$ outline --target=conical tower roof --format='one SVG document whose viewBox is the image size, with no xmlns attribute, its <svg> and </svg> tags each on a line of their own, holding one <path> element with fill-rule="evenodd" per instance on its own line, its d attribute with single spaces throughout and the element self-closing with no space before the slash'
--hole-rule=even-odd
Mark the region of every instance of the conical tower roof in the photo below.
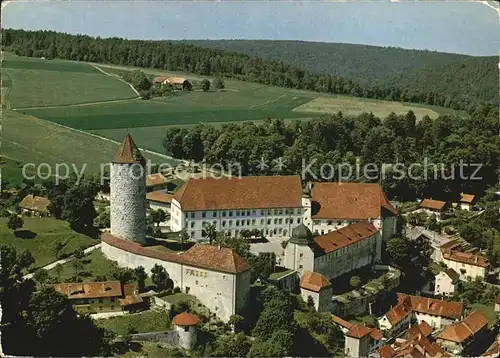
<svg viewBox="0 0 500 358">
<path fill-rule="evenodd" d="M 313 235 L 309 228 L 302 223 L 298 226 L 293 229 L 292 231 L 292 235 L 290 240 L 290 244 L 291 243 L 302 245 L 306 245 L 312 242 Z"/>
<path fill-rule="evenodd" d="M 114 158 L 113 163 L 131 164 L 138 163 L 144 163 L 145 159 L 129 134 L 127 134 L 124 139 L 119 148 Z"/>
</svg>

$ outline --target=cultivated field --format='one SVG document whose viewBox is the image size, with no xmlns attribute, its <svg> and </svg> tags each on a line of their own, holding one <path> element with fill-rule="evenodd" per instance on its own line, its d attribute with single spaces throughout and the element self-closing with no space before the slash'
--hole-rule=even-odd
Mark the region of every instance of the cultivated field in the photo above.
<svg viewBox="0 0 500 358">
<path fill-rule="evenodd" d="M 313 92 L 282 88 L 232 80 L 225 80 L 226 89 L 221 91 L 213 90 L 206 92 L 196 89 L 191 92 L 178 92 L 168 97 L 148 100 L 137 99 L 134 91 L 118 77 L 121 72 L 136 68 L 124 66 L 98 65 L 107 75 L 96 69 L 94 64 L 57 60 L 45 60 L 8 55 L 3 65 L 4 87 L 2 93 L 8 108 L 19 108 L 16 112 L 6 111 L 3 134 L 3 155 L 7 167 L 3 175 L 15 178 L 24 162 L 47 162 L 51 164 L 58 162 L 74 163 L 80 165 L 87 163 L 89 172 L 98 170 L 101 163 L 108 163 L 117 147 L 115 143 L 88 136 L 51 123 L 55 123 L 115 140 L 120 142 L 127 131 L 131 133 L 139 146 L 159 153 L 163 152 L 162 141 L 166 128 L 173 126 L 188 126 L 200 123 L 209 123 L 220 125 L 231 122 L 260 121 L 266 118 L 283 118 L 287 121 L 310 119 L 324 113 L 336 113 L 340 111 L 347 115 L 356 115 L 365 111 L 385 118 L 391 111 L 402 115 L 412 108 L 418 118 L 428 114 L 432 119 L 439 114 L 450 114 L 452 110 L 436 107 L 320 94 Z M 195 82 L 204 78 L 197 75 L 148 69 L 143 70 L 150 75 L 170 75 L 183 76 Z M 155 163 L 163 162 L 165 158 L 153 157 Z"/>
<path fill-rule="evenodd" d="M 88 64 L 56 60 L 44 60 L 32 58 L 25 58 L 8 55 L 2 64 L 2 77 L 7 76 L 8 80 L 3 82 L 2 88 L 9 88 L 9 92 L 5 97 L 7 108 L 23 108 L 43 106 L 63 105 L 134 98 L 138 97 L 129 85 L 115 78 L 106 75 Z"/>
<path fill-rule="evenodd" d="M 326 113 L 335 113 L 340 111 L 347 116 L 354 116 L 364 112 L 372 112 L 376 117 L 385 118 L 392 112 L 398 115 L 405 115 L 410 109 L 414 112 L 417 119 L 421 119 L 425 114 L 431 118 L 437 118 L 439 114 L 435 111 L 428 108 L 414 106 L 397 102 L 365 99 L 359 98 L 351 98 L 339 96 L 333 96 L 329 97 L 319 97 L 309 102 L 295 108 L 292 110 L 298 112 L 315 113 L 319 114 Z"/>
<path fill-rule="evenodd" d="M 22 166 L 27 163 L 41 164 L 46 163 L 54 170 L 56 163 L 67 163 L 70 167 L 73 163 L 79 170 L 86 164 L 86 174 L 100 173 L 101 164 L 109 163 L 113 158 L 118 148 L 118 143 L 101 139 L 60 126 L 53 123 L 20 113 L 19 111 L 3 110 L 1 141 L 2 145 L 2 158 L 4 162 L 2 166 L 2 180 L 6 179 L 13 183 L 19 183 L 22 179 Z M 159 163 L 168 162 L 164 157 L 143 153 L 147 158 L 154 162 Z M 27 167 L 26 173 L 32 175 L 36 173 L 33 167 Z M 121 141 L 125 133 L 116 140 Z M 46 174 L 47 168 L 40 172 Z"/>
</svg>

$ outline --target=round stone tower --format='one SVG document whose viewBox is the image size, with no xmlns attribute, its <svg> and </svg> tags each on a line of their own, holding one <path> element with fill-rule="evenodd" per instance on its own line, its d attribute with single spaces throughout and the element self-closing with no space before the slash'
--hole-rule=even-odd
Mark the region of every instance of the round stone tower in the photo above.
<svg viewBox="0 0 500 358">
<path fill-rule="evenodd" d="M 184 312 L 177 315 L 173 318 L 174 329 L 177 333 L 179 337 L 179 346 L 187 350 L 191 350 L 196 344 L 197 340 L 197 330 L 196 326 L 200 321 L 198 317 L 192 314 Z"/>
<path fill-rule="evenodd" d="M 139 243 L 145 243 L 146 231 L 146 203 L 145 159 L 142 155 L 129 134 L 127 134 L 113 160 L 110 172 L 110 208 L 111 234 L 117 237 Z"/>
</svg>

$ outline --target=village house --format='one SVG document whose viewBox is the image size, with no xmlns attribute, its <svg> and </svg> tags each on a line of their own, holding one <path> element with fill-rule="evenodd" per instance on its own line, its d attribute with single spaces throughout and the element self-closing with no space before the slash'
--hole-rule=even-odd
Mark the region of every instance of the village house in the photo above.
<svg viewBox="0 0 500 358">
<path fill-rule="evenodd" d="M 161 174 L 160 173 L 156 173 L 156 174 L 147 175 L 146 178 L 146 189 L 147 193 L 158 191 L 167 191 L 168 184 L 168 180 Z"/>
<path fill-rule="evenodd" d="M 191 82 L 184 78 L 180 77 L 174 77 L 158 76 L 153 79 L 153 84 L 157 86 L 170 85 L 176 90 L 184 91 L 185 90 L 189 91 L 193 88 Z"/>
<path fill-rule="evenodd" d="M 434 295 L 440 295 L 445 296 L 452 295 L 457 292 L 459 292 L 460 280 L 460 276 L 457 272 L 450 268 L 445 270 L 438 273 L 435 277 L 435 286 Z"/>
<path fill-rule="evenodd" d="M 31 215 L 36 216 L 44 217 L 45 216 L 50 216 L 50 209 L 49 211 L 50 202 L 47 198 L 38 196 L 34 196 L 30 194 L 24 197 L 19 204 L 19 206 L 21 209 L 22 213 Z"/>
<path fill-rule="evenodd" d="M 299 284 L 301 295 L 304 301 L 308 302 L 309 297 L 313 298 L 315 308 L 317 312 L 330 312 L 331 307 L 333 291 L 331 282 L 326 277 L 319 273 L 306 271 L 301 278 Z"/>
<path fill-rule="evenodd" d="M 473 311 L 463 320 L 447 327 L 437 336 L 437 343 L 441 345 L 446 351 L 456 355 L 467 355 L 472 353 L 468 351 L 471 345 L 481 345 L 487 337 L 488 329 L 488 320 L 480 311 Z"/>
<path fill-rule="evenodd" d="M 66 296 L 75 309 L 83 313 L 93 313 L 123 311 L 125 310 L 130 311 L 147 308 L 147 301 L 140 296 L 136 288 L 135 284 L 128 284 L 122 285 L 120 281 L 106 281 L 104 282 L 60 283 L 52 285 L 56 291 Z"/>
<path fill-rule="evenodd" d="M 361 357 L 367 357 L 372 352 L 377 351 L 381 347 L 383 340 L 383 335 L 378 329 L 367 327 L 361 324 L 350 324 L 350 327 L 344 335 L 345 341 L 345 345 L 344 352 L 346 357 L 356 358 Z"/>
<path fill-rule="evenodd" d="M 412 321 L 416 321 L 420 323 L 424 321 L 428 323 L 433 329 L 440 329 L 457 321 L 461 318 L 463 310 L 463 302 L 451 302 L 435 299 L 398 293 L 398 303 L 390 310 L 378 320 L 380 329 L 389 330 L 394 334 L 400 332 L 408 327 Z"/>
<path fill-rule="evenodd" d="M 433 250 L 430 258 L 434 261 L 440 262 L 442 261 L 441 248 L 446 247 L 452 242 L 458 244 L 455 246 L 460 246 L 459 242 L 451 237 L 440 234 L 434 231 L 429 230 L 422 227 L 415 226 L 406 231 L 406 234 L 409 240 L 414 241 L 423 240 L 428 242 L 431 246 Z M 451 244 L 453 248 L 454 244 Z"/>
<path fill-rule="evenodd" d="M 376 263 L 381 258 L 381 234 L 370 222 L 358 222 L 320 236 L 314 236 L 304 224 L 300 225 L 293 230 L 291 239 L 286 244 L 285 250 L 284 267 L 295 270 L 301 276 L 307 271 L 320 273 L 330 280 L 357 269 Z"/>
<path fill-rule="evenodd" d="M 462 210 L 470 211 L 472 207 L 475 203 L 475 195 L 471 194 L 467 194 L 462 192 L 461 194 L 460 192 L 460 198 L 457 204 Z"/>
<path fill-rule="evenodd" d="M 435 200 L 431 199 L 424 199 L 420 202 L 419 207 L 419 211 L 423 211 L 429 215 L 435 213 L 438 219 L 439 219 L 442 212 L 446 210 L 448 203 L 444 201 Z"/>
<path fill-rule="evenodd" d="M 162 191 L 155 191 L 146 194 L 146 198 L 150 209 L 155 210 L 163 210 L 166 214 L 170 215 L 171 209 L 171 204 L 173 195 L 167 193 Z M 160 225 L 165 224 L 167 223 L 161 223 Z"/>
<path fill-rule="evenodd" d="M 459 274 L 460 280 L 465 281 L 475 280 L 477 277 L 484 278 L 487 276 L 489 264 L 486 258 L 481 255 L 458 251 L 457 250 L 444 248 L 442 250 L 442 261 L 447 267 L 452 269 Z"/>
</svg>

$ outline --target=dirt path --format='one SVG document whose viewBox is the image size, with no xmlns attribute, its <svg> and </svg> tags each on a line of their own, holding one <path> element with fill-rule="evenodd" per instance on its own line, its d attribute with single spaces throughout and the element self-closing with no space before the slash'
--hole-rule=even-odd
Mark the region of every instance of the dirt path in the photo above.
<svg viewBox="0 0 500 358">
<path fill-rule="evenodd" d="M 264 106 L 264 105 L 276 102 L 287 95 L 286 93 L 273 100 L 266 101 L 262 103 L 248 107 L 251 108 L 249 109 L 254 108 Z"/>
<path fill-rule="evenodd" d="M 120 81 L 130 86 L 130 87 L 136 94 L 140 99 L 140 95 L 138 91 L 129 83 L 124 80 L 105 71 L 99 67 L 95 65 L 91 64 L 92 68 L 93 67 L 104 74 Z"/>
<path fill-rule="evenodd" d="M 122 99 L 110 100 L 100 101 L 81 103 L 77 104 L 57 105 L 47 106 L 29 107 L 25 107 L 13 108 L 12 110 L 20 111 L 22 110 L 43 109 L 57 108 L 72 107 L 88 106 L 95 105 L 110 103 L 126 102 L 131 101 L 135 101 L 139 98 L 130 98 L 126 99 Z"/>
</svg>

